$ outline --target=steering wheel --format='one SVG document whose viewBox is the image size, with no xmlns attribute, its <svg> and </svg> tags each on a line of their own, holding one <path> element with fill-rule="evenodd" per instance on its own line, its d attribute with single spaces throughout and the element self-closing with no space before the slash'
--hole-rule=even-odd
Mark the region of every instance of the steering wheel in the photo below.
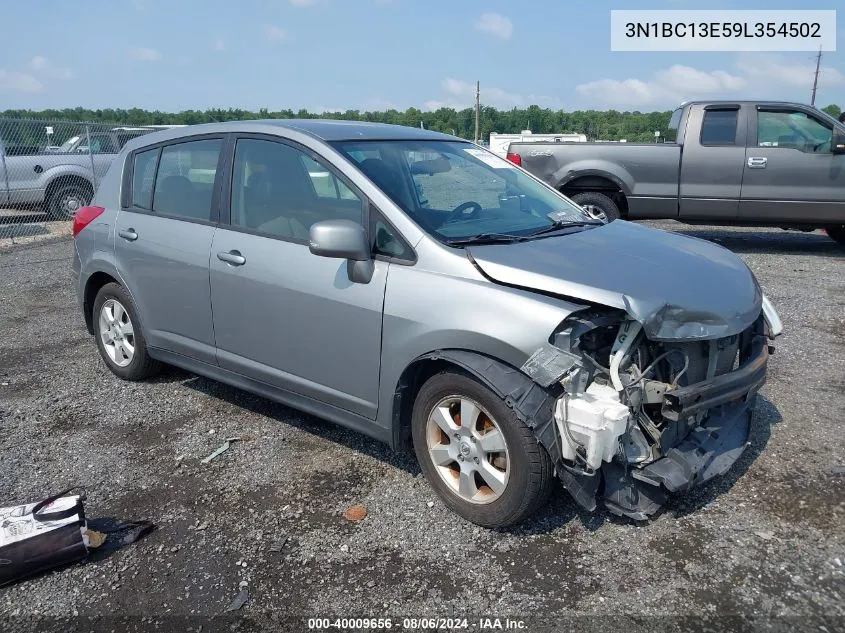
<svg viewBox="0 0 845 633">
<path fill-rule="evenodd" d="M 467 201 L 457 206 L 449 215 L 445 223 L 449 223 L 457 221 L 473 219 L 477 217 L 483 208 L 478 202 L 472 201 Z"/>
</svg>

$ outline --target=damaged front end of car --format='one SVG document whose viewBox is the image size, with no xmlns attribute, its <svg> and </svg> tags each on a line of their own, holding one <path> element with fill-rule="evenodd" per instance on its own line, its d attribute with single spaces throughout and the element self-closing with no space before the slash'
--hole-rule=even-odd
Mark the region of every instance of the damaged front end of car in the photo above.
<svg viewBox="0 0 845 633">
<path fill-rule="evenodd" d="M 532 355 L 521 371 L 553 395 L 552 425 L 538 425 L 534 430 L 552 457 L 561 482 L 584 509 L 595 510 L 599 498 L 612 513 L 644 521 L 664 505 L 667 493 L 683 492 L 727 471 L 743 452 L 748 442 L 751 418 L 757 393 L 765 381 L 767 359 L 772 350 L 768 341 L 779 333 L 781 323 L 765 298 L 758 318 L 738 333 L 705 339 L 701 327 L 694 338 L 652 340 L 648 334 L 658 330 L 631 317 L 625 310 L 594 309 L 573 313 L 554 334 L 549 343 Z"/>
</svg>

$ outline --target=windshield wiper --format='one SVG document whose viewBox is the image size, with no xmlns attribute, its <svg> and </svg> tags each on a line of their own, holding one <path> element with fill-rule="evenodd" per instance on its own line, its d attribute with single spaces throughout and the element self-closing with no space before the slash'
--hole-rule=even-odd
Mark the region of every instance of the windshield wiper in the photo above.
<svg viewBox="0 0 845 633">
<path fill-rule="evenodd" d="M 497 233 L 481 233 L 476 235 L 467 237 L 446 240 L 447 245 L 456 246 L 474 244 L 484 244 L 507 243 L 523 241 L 527 239 L 527 236 L 523 236 Z"/>
<path fill-rule="evenodd" d="M 604 223 L 599 220 L 567 221 L 565 220 L 561 221 L 557 221 L 550 225 L 539 229 L 529 235 L 532 237 L 549 233 L 563 229 L 572 227 L 595 226 L 599 226 Z"/>
</svg>

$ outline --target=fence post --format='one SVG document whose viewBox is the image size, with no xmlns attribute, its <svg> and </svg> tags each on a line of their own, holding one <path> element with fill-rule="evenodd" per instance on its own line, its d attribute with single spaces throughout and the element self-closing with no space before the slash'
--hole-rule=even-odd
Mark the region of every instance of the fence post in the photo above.
<svg viewBox="0 0 845 633">
<path fill-rule="evenodd" d="M 86 124 L 85 128 L 86 134 L 86 138 L 89 156 L 91 165 L 92 173 L 92 177 L 94 188 L 95 194 L 98 188 L 97 177 L 93 155 L 92 150 L 90 135 L 90 126 Z"/>
</svg>

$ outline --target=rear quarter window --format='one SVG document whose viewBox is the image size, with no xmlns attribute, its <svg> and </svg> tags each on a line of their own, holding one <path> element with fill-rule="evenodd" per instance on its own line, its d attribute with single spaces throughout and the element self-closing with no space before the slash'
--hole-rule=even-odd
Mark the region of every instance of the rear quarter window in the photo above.
<svg viewBox="0 0 845 633">
<path fill-rule="evenodd" d="M 737 120 L 738 110 L 733 109 L 729 110 L 705 110 L 701 132 L 700 141 L 702 145 L 736 145 Z"/>
<path fill-rule="evenodd" d="M 139 207 L 145 209 L 151 209 L 153 185 L 155 174 L 155 170 L 158 154 L 158 149 L 154 149 L 143 152 L 134 155 L 134 159 L 132 185 L 132 206 Z"/>
</svg>

